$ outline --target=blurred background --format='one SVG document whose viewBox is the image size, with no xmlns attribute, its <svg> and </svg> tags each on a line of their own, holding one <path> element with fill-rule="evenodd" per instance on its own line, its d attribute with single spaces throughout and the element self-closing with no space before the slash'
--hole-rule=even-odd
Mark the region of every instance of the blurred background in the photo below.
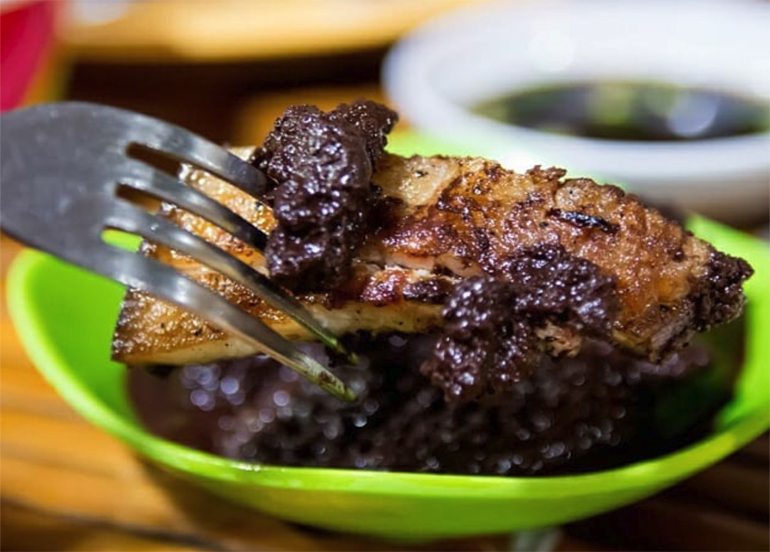
<svg viewBox="0 0 770 552">
<path fill-rule="evenodd" d="M 363 96 L 388 103 L 402 114 L 399 131 L 417 130 L 419 139 L 428 136 L 455 152 L 484 154 L 518 170 L 537 164 L 559 165 L 586 176 L 627 186 L 650 200 L 688 208 L 741 227 L 763 230 L 770 210 L 770 41 L 766 23 L 770 5 L 764 0 L 688 0 L 614 3 L 607 0 L 488 1 L 450 0 L 281 0 L 109 0 L 2 0 L 2 109 L 45 100 L 65 99 L 101 102 L 146 113 L 174 122 L 221 143 L 258 144 L 287 105 L 312 102 L 325 109 Z"/>
<path fill-rule="evenodd" d="M 146 113 L 178 124 L 218 142 L 235 145 L 259 144 L 286 106 L 309 102 L 325 109 L 366 96 L 401 110 L 400 149 L 440 133 L 450 150 L 499 155 L 501 150 L 484 145 L 495 139 L 467 142 L 462 115 L 448 128 L 453 116 L 470 109 L 488 90 L 449 103 L 436 122 L 404 98 L 404 58 L 412 51 L 402 46 L 396 59 L 392 50 L 418 31 L 410 46 L 416 48 L 430 35 L 418 32 L 441 16 L 463 9 L 459 30 L 447 23 L 443 36 L 465 37 L 469 49 L 486 27 L 472 29 L 473 13 L 486 13 L 488 3 L 465 0 L 0 0 L 0 88 L 3 111 L 39 102 L 68 99 L 103 103 Z M 63 418 L 76 438 L 91 447 L 100 462 L 125 462 L 128 453 L 106 436 L 81 424 L 37 375 L 22 351 L 3 307 L 0 332 L 3 347 L 2 436 L 2 550 L 205 550 L 295 549 L 330 550 L 396 549 L 394 545 L 340 537 L 261 518 L 188 489 L 180 490 L 160 472 L 137 481 L 131 509 L 117 513 L 119 482 L 100 479 L 95 486 L 65 463 L 47 457 L 33 439 L 55 435 Z M 735 456 L 666 493 L 620 511 L 563 528 L 555 546 L 560 550 L 769 550 L 769 442 L 766 435 Z M 718 200 L 705 203 L 704 212 L 746 231 L 767 236 L 768 197 L 767 80 L 759 80 L 751 93 L 756 124 L 726 152 L 713 153 L 752 167 L 744 196 L 736 183 L 729 195 L 744 197 L 743 203 L 720 210 Z M 538 33 L 535 42 L 521 40 L 521 56 L 532 56 L 549 75 L 572 60 L 563 35 Z M 423 550 L 506 550 L 517 544 L 504 535 L 421 546 Z M 413 74 L 416 83 L 476 82 L 469 68 L 444 66 L 440 74 Z M 753 74 L 770 73 L 762 43 L 732 62 Z M 533 152 L 549 150 L 538 128 L 524 129 L 519 159 L 538 162 Z M 688 195 L 711 196 L 691 187 L 703 174 L 682 169 L 667 176 L 665 162 L 654 176 L 685 184 Z M 2 275 L 18 250 L 18 245 L 2 237 Z M 42 492 L 29 493 L 29 483 L 53 475 L 57 481 Z M 553 9 L 580 12 L 581 0 L 552 3 Z M 183 500 L 163 501 L 156 487 L 183 493 Z M 516 36 L 507 36 L 504 48 L 512 57 L 519 57 Z M 493 67 L 487 74 L 500 74 L 503 89 L 514 85 L 502 69 Z M 590 168 L 600 176 L 616 177 L 612 169 Z M 723 108 L 723 98 L 708 103 L 706 111 Z M 622 182 L 644 196 L 645 189 L 633 182 Z M 638 144 L 617 154 L 624 156 L 646 146 Z M 691 11 L 691 22 L 708 19 Z M 142 506 L 160 500 L 163 508 Z M 764 20 L 765 33 L 770 36 L 769 18 Z M 683 160 L 684 168 L 701 163 Z M 646 36 L 659 44 L 665 37 Z M 636 80 L 626 71 L 621 80 Z M 767 7 L 764 0 L 751 3 Z"/>
<path fill-rule="evenodd" d="M 254 143 L 260 140 L 286 106 L 303 101 L 329 106 L 363 96 L 384 99 L 378 83 L 381 61 L 388 47 L 400 36 L 428 18 L 468 0 L 433 0 L 415 3 L 404 0 L 347 1 L 171 0 L 72 0 L 25 2 L 3 0 L 3 108 L 44 100 L 71 99 L 106 103 L 155 115 L 184 126 L 219 142 Z"/>
</svg>

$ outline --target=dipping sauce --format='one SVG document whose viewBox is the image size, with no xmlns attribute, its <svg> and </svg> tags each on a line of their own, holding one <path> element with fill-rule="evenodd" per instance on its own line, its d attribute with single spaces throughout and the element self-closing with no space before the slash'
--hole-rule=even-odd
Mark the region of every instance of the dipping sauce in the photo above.
<svg viewBox="0 0 770 552">
<path fill-rule="evenodd" d="M 768 131 L 770 127 L 770 105 L 762 99 L 714 89 L 679 86 L 671 83 L 638 81 L 598 81 L 557 83 L 539 87 L 526 88 L 481 102 L 473 108 L 476 113 L 501 122 L 558 134 L 608 140 L 643 142 L 667 142 L 704 140 L 748 135 Z"/>
<path fill-rule="evenodd" d="M 441 473 L 525 476 L 580 472 L 619 466 L 668 452 L 701 438 L 710 428 L 715 412 L 729 399 L 740 358 L 728 345 L 718 349 L 728 362 L 710 362 L 709 346 L 693 346 L 659 366 L 634 359 L 603 342 L 589 342 L 577 357 L 555 360 L 547 356 L 531 376 L 509 392 L 466 404 L 448 404 L 419 369 L 435 337 L 393 335 L 376 337 L 362 336 L 353 348 L 362 356 L 362 365 L 334 370 L 361 395 L 353 405 L 341 402 L 269 358 L 257 357 L 177 369 L 162 380 L 139 368 L 129 371 L 129 393 L 139 418 L 150 431 L 166 439 L 229 458 L 267 464 Z M 740 344 L 742 339 L 728 335 L 723 343 Z M 322 358 L 324 352 L 316 347 L 315 354 Z"/>
</svg>

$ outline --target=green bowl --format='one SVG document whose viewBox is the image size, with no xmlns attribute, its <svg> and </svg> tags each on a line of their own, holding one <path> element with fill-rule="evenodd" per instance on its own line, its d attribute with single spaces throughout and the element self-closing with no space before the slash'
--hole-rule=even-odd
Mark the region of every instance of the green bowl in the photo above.
<svg viewBox="0 0 770 552">
<path fill-rule="evenodd" d="M 8 273 L 8 308 L 22 342 L 34 363 L 61 395 L 83 417 L 128 444 L 134 451 L 215 494 L 284 519 L 329 529 L 397 539 L 420 539 L 515 531 L 557 525 L 619 507 L 663 489 L 724 458 L 766 430 L 770 424 L 770 260 L 767 243 L 702 219 L 693 219 L 690 229 L 723 250 L 747 259 L 757 271 L 747 285 L 747 336 L 744 366 L 734 399 L 720 412 L 715 433 L 675 453 L 614 470 L 571 476 L 532 478 L 443 475 L 269 466 L 237 462 L 194 450 L 154 437 L 141 426 L 126 396 L 126 368 L 109 360 L 112 333 L 124 290 L 121 286 L 28 249 L 18 256 Z"/>
</svg>

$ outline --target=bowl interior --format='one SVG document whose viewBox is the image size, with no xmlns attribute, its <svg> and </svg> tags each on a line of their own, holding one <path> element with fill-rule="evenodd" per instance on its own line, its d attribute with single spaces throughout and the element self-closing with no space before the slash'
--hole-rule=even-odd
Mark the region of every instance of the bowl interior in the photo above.
<svg viewBox="0 0 770 552">
<path fill-rule="evenodd" d="M 765 337 L 770 334 L 770 259 L 766 243 L 703 219 L 693 219 L 692 230 L 729 253 L 747 258 L 757 271 L 748 284 L 746 361 L 735 397 L 720 413 L 717 431 L 705 439 L 676 453 L 611 471 L 574 476 L 531 478 L 474 477 L 260 466 L 233 461 L 188 449 L 150 435 L 140 426 L 125 395 L 125 368 L 109 360 L 111 336 L 124 290 L 120 286 L 34 251 L 25 251 L 15 261 L 8 274 L 8 306 L 23 343 L 36 366 L 71 406 L 87 419 L 127 443 L 132 449 L 199 485 L 228 498 L 286 519 L 326 528 L 396 538 L 427 538 L 509 531 L 558 524 L 604 511 L 653 493 L 721 459 L 767 429 L 770 418 L 770 345 Z M 404 140 L 398 149 L 410 150 L 415 143 Z"/>
</svg>

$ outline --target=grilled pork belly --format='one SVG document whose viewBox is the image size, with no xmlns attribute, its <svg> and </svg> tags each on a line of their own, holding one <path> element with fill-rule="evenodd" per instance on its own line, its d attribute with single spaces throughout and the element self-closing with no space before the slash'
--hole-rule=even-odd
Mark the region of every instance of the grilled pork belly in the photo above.
<svg viewBox="0 0 770 552">
<path fill-rule="evenodd" d="M 586 178 L 568 179 L 562 169 L 536 167 L 523 174 L 512 172 L 491 161 L 478 158 L 399 156 L 386 153 L 377 163 L 372 179 L 378 193 L 370 214 L 370 229 L 353 261 L 351 278 L 329 292 L 298 295 L 303 304 L 338 335 L 357 331 L 418 333 L 441 327 L 443 303 L 458 283 L 483 274 L 515 280 L 510 264 L 520 251 L 550 245 L 590 264 L 614 282 L 615 310 L 609 337 L 616 345 L 656 362 L 686 344 L 693 334 L 733 319 L 741 312 L 744 298 L 740 284 L 752 273 L 747 263 L 720 252 L 615 186 L 601 186 Z M 135 290 L 127 291 L 113 340 L 113 358 L 127 364 L 172 364 L 199 363 L 254 354 L 252 346 L 218 330 L 196 316 Z M 242 287 L 180 254 L 147 242 L 142 253 L 160 259 L 221 294 L 290 339 L 301 340 L 311 338 L 304 329 Z M 227 184 L 201 171 L 185 168 L 182 178 L 268 233 L 275 225 L 270 209 Z M 226 250 L 266 274 L 264 256 L 218 228 L 177 208 L 164 206 L 166 217 Z M 552 318 L 535 330 L 549 354 L 573 354 L 579 350 L 583 337 L 579 324 L 562 325 Z M 233 150 L 245 160 L 253 154 L 252 147 Z"/>
</svg>

